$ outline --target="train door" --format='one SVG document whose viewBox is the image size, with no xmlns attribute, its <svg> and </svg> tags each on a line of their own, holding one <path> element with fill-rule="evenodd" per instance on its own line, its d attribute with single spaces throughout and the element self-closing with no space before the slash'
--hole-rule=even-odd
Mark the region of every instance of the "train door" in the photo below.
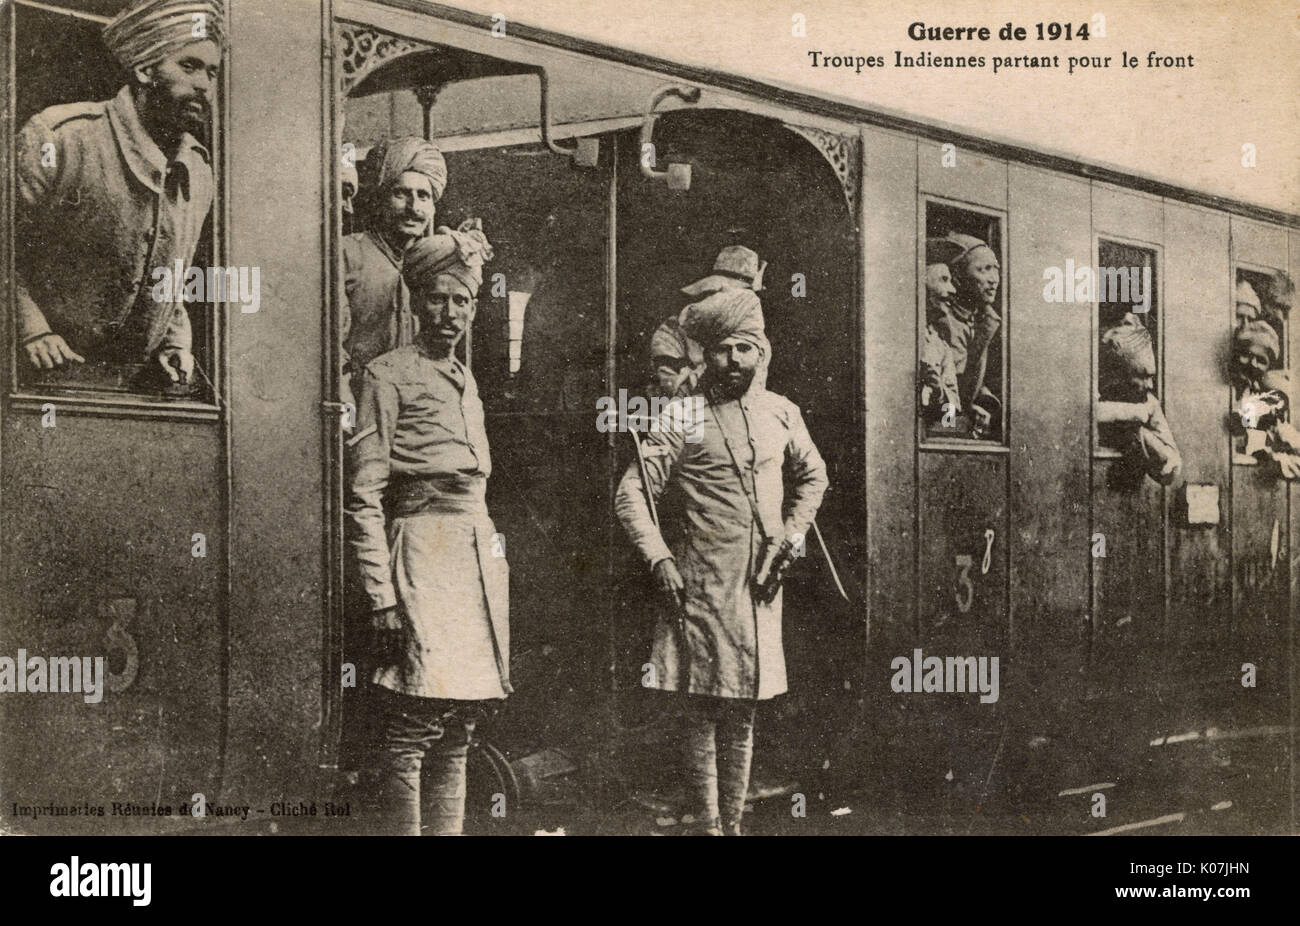
<svg viewBox="0 0 1300 926">
<path fill-rule="evenodd" d="M 1125 426 L 1097 421 L 1101 402 L 1125 401 L 1124 384 L 1108 379 L 1109 363 L 1120 324 L 1140 325 L 1152 345 L 1156 367 L 1152 392 L 1160 402 L 1166 402 L 1165 297 L 1166 271 L 1163 250 L 1163 204 L 1159 198 L 1092 185 L 1094 249 L 1090 266 L 1098 268 L 1096 294 L 1081 310 L 1093 313 L 1090 381 L 1097 398 L 1094 408 L 1091 445 L 1091 531 L 1088 553 L 1092 582 L 1091 622 L 1088 635 L 1088 677 L 1095 690 L 1111 695 L 1127 692 L 1136 698 L 1151 697 L 1167 658 L 1164 645 L 1167 584 L 1166 542 L 1171 491 L 1147 476 L 1125 454 Z M 1115 280 L 1136 283 L 1142 291 L 1110 285 Z"/>
<path fill-rule="evenodd" d="M 1259 453 L 1259 432 L 1248 427 L 1231 436 L 1232 624 L 1234 651 L 1243 658 L 1229 669 L 1239 670 L 1241 662 L 1251 662 L 1267 680 L 1271 691 L 1281 693 L 1288 665 L 1287 639 L 1291 549 L 1289 485 L 1276 466 Z M 1265 335 L 1253 343 L 1266 345 L 1270 332 L 1278 349 L 1260 378 L 1259 391 L 1278 388 L 1280 371 L 1293 370 L 1291 307 L 1294 292 L 1288 265 L 1288 235 L 1284 230 L 1234 218 L 1231 227 L 1232 243 L 1234 311 L 1232 321 L 1234 335 L 1245 330 Z M 1245 425 L 1250 425 L 1250 395 L 1256 388 L 1243 382 L 1242 341 L 1235 340 L 1228 357 L 1233 412 L 1239 415 L 1246 409 Z"/>
<path fill-rule="evenodd" d="M 775 785 L 785 778 L 815 776 L 831 765 L 837 775 L 860 693 L 864 650 L 865 522 L 856 216 L 859 153 L 857 136 L 721 109 L 686 109 L 658 118 L 649 141 L 630 132 L 618 137 L 616 388 L 629 394 L 644 394 L 650 374 L 648 343 L 656 328 L 697 298 L 683 294 L 682 287 L 708 275 L 721 248 L 730 245 L 748 246 L 766 265 L 759 295 L 773 352 L 766 387 L 796 403 L 827 465 L 830 483 L 816 522 L 844 589 L 843 596 L 816 534 L 807 536 L 803 556 L 788 578 L 782 622 L 791 696 L 764 707 L 766 730 L 756 757 L 759 780 Z M 617 570 L 630 593 L 622 597 L 616 641 L 617 677 L 628 724 L 656 706 L 637 697 L 654 618 L 649 576 L 619 532 Z M 648 142 L 658 171 L 691 168 L 689 190 L 646 177 L 641 164 Z M 619 468 L 633 459 L 629 440 L 619 436 Z"/>
<path fill-rule="evenodd" d="M 936 785 L 946 773 L 959 791 L 974 796 L 995 762 L 997 720 L 1003 715 L 1003 681 L 1011 678 L 1011 632 L 1007 582 L 1010 549 L 1009 456 L 1022 409 L 1009 407 L 1010 371 L 1008 344 L 1016 343 L 1008 293 L 1018 266 L 1010 261 L 1008 226 L 1008 168 L 1005 162 L 958 152 L 955 165 L 944 166 L 945 152 L 938 144 L 918 143 L 917 225 L 920 235 L 911 267 L 915 279 L 913 357 L 926 357 L 927 340 L 936 334 L 951 348 L 959 396 L 918 420 L 915 465 L 917 644 L 922 658 L 985 658 L 990 668 L 998 657 L 998 702 L 970 695 L 960 699 L 914 699 L 926 728 L 943 730 L 937 753 L 917 760 Z M 956 242 L 957 250 L 947 261 L 955 291 L 946 312 L 935 313 L 926 254 L 935 238 Z"/>
</svg>

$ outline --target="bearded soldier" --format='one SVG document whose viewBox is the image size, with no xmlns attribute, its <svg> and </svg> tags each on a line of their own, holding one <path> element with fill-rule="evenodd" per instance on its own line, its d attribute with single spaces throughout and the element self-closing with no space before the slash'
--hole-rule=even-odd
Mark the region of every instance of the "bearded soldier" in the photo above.
<svg viewBox="0 0 1300 926">
<path fill-rule="evenodd" d="M 705 367 L 701 347 L 684 333 L 679 317 L 674 315 L 661 324 L 652 335 L 650 343 L 650 394 L 668 397 L 686 396 L 694 392 Z M 760 263 L 756 252 L 742 246 L 732 245 L 723 248 L 718 254 L 711 270 L 706 276 L 682 287 L 681 292 L 697 300 L 717 292 L 740 289 L 762 291 L 762 274 L 767 263 Z"/>
<path fill-rule="evenodd" d="M 182 301 L 171 291 L 158 298 L 155 270 L 191 263 L 215 194 L 209 149 L 199 140 L 206 132 L 221 61 L 224 27 L 219 4 L 197 0 L 143 0 L 123 11 L 104 29 L 103 40 L 130 79 L 113 100 L 53 106 L 33 116 L 16 137 L 16 326 L 21 350 L 32 368 L 46 370 L 84 363 L 154 363 L 154 370 L 176 384 L 188 382 L 194 367 L 190 321 Z"/>
<path fill-rule="evenodd" d="M 422 819 L 421 775 L 425 784 L 423 822 L 433 834 L 458 834 L 463 826 L 467 748 L 484 703 L 509 694 L 508 573 L 484 499 L 491 468 L 482 407 L 473 376 L 453 352 L 473 319 L 484 261 L 493 255 L 482 232 L 468 222 L 456 231 L 443 228 L 406 251 L 403 272 L 420 328 L 416 341 L 372 360 L 359 377 L 357 432 L 349 441 L 347 512 L 350 544 L 358 565 L 376 634 L 376 663 L 371 680 L 378 687 L 380 748 L 379 817 L 382 831 L 418 835 Z"/>
<path fill-rule="evenodd" d="M 413 343 L 415 327 L 407 288 L 401 280 L 405 254 L 415 242 L 428 235 L 448 177 L 445 161 L 438 147 L 416 136 L 383 140 L 372 149 L 357 173 L 359 186 L 354 209 L 365 230 L 345 237 L 342 243 L 344 282 L 343 343 L 350 371 L 360 371 L 373 359 L 387 351 Z"/>
<path fill-rule="evenodd" d="M 790 401 L 766 390 L 761 377 L 771 357 L 758 296 L 750 289 L 721 290 L 686 308 L 681 317 L 684 333 L 703 347 L 706 366 L 699 388 L 705 400 L 689 417 L 671 406 L 643 440 L 647 486 L 634 463 L 623 477 L 616 498 L 616 514 L 656 578 L 667 619 L 656 626 L 647 686 L 675 693 L 683 721 L 681 746 L 693 809 L 709 834 L 739 834 L 749 779 L 756 702 L 787 691 L 781 635 L 782 577 L 794 558 L 796 545 L 812 522 L 827 485 L 826 468 L 805 427 L 799 411 Z M 671 483 L 670 499 L 679 505 L 670 537 L 665 537 L 654 520 L 645 492 L 659 502 Z M 672 422 L 691 421 L 691 438 Z M 783 470 L 790 478 L 788 494 L 783 483 Z"/>
</svg>

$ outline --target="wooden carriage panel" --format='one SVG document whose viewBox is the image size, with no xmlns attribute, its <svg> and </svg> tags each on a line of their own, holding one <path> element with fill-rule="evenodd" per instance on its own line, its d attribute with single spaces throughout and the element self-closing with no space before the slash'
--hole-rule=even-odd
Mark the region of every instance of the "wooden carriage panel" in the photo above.
<svg viewBox="0 0 1300 926">
<path fill-rule="evenodd" d="M 1092 229 L 1094 234 L 1104 237 L 1113 236 L 1126 239 L 1152 243 L 1162 242 L 1164 233 L 1164 204 L 1160 198 L 1097 182 L 1091 185 Z"/>
<path fill-rule="evenodd" d="M 1114 485 L 1125 465 L 1121 460 L 1098 458 L 1092 463 L 1093 532 L 1105 538 L 1105 557 L 1092 557 L 1093 601 L 1089 663 L 1091 678 L 1100 685 L 1120 684 L 1129 674 L 1139 674 L 1150 659 L 1157 658 L 1164 635 L 1165 583 L 1164 548 L 1165 531 L 1164 488 L 1144 476 L 1139 484 Z"/>
<path fill-rule="evenodd" d="M 1170 593 L 1168 639 L 1191 650 L 1204 650 L 1207 643 L 1221 638 L 1230 619 L 1229 450 L 1225 422 L 1230 397 L 1222 364 L 1228 330 L 1232 286 L 1229 255 L 1228 219 L 1224 215 L 1165 200 L 1165 326 L 1167 331 L 1164 409 L 1183 459 L 1183 483 L 1218 492 L 1218 523 L 1189 525 L 1186 515 L 1186 488 L 1180 488 L 1172 497 L 1169 537 Z"/>
<path fill-rule="evenodd" d="M 1028 661 L 1045 672 L 1072 673 L 1082 658 L 1081 640 L 1088 604 L 1089 516 L 1088 478 L 1089 430 L 1089 306 L 1045 302 L 1043 295 L 1043 269 L 1063 266 L 1067 258 L 1086 265 L 1091 248 L 1088 232 L 1089 186 L 1084 182 L 1043 171 L 1013 165 L 1010 170 L 1009 250 L 1010 255 L 1009 328 L 1012 351 L 1009 404 L 1011 445 L 1010 512 L 1011 625 L 1015 650 L 1034 654 Z"/>
<path fill-rule="evenodd" d="M 915 640 L 915 469 L 916 287 L 915 280 L 917 223 L 915 139 L 875 129 L 863 129 L 865 225 L 862 232 L 864 254 L 866 433 L 869 589 L 872 639 L 879 642 L 880 674 L 888 670 L 888 641 L 909 644 Z"/>
<path fill-rule="evenodd" d="M 29 657 L 103 657 L 108 679 L 97 704 L 76 693 L 3 695 L 3 787 L 6 803 L 104 804 L 178 804 L 199 791 L 216 798 L 224 704 L 222 598 L 226 548 L 219 433 L 211 423 L 109 419 L 57 410 L 51 428 L 44 414 L 9 414 L 4 429 L 5 528 L 3 538 L 5 620 L 0 623 L 0 653 L 15 659 L 21 647 Z M 104 821 L 61 817 L 51 822 L 56 828 L 80 830 Z M 110 831 L 123 831 L 142 820 L 106 817 Z"/>
<path fill-rule="evenodd" d="M 943 144 L 920 140 L 917 150 L 917 161 L 919 188 L 922 192 L 1002 210 L 1007 208 L 1007 162 L 981 154 L 956 148 L 948 151 Z"/>
<path fill-rule="evenodd" d="M 922 452 L 919 459 L 918 575 L 919 645 L 937 655 L 1005 655 L 1009 642 L 1006 572 L 1008 534 L 1007 459 L 1002 454 Z"/>
<path fill-rule="evenodd" d="M 229 716 L 225 792 L 240 804 L 311 795 L 322 742 L 322 667 L 326 665 L 323 520 L 325 512 L 323 427 L 337 427 L 337 416 L 324 414 L 322 381 L 325 311 L 323 220 L 331 199 L 318 167 L 332 156 L 323 147 L 321 59 L 317 41 L 284 42 L 284 36 L 321 34 L 320 6 L 294 3 L 281 10 L 277 29 L 268 31 L 263 11 L 235 3 L 229 13 L 228 32 L 231 49 L 228 149 L 231 167 L 228 257 L 231 266 L 260 266 L 262 299 L 259 313 L 228 315 L 232 543 L 229 654 Z M 287 73 L 310 75 L 301 80 L 284 80 Z"/>
</svg>

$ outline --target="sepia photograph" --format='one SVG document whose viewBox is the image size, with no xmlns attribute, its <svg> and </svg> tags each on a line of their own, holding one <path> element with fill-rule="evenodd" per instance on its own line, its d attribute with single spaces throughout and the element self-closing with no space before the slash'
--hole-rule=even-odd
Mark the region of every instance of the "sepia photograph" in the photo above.
<svg viewBox="0 0 1300 926">
<path fill-rule="evenodd" d="M 728 0 L 630 5 L 598 0 L 8 0 L 0 5 L 0 389 L 0 834 L 11 836 L 1276 836 L 1300 834 L 1295 773 L 1300 595 L 1300 423 L 1291 314 L 1300 264 L 1300 73 L 1295 2 Z M 52 897 L 131 896 L 148 906 L 147 872 L 113 880 L 88 850 L 46 877 Z M 1250 882 L 1225 868 L 1216 890 Z"/>
</svg>

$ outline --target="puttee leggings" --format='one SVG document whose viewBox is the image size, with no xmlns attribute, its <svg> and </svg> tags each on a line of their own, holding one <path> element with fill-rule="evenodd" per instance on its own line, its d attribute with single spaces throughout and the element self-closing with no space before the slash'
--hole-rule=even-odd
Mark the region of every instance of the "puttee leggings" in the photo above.
<svg viewBox="0 0 1300 926">
<path fill-rule="evenodd" d="M 685 694 L 682 715 L 682 756 L 690 810 L 703 825 L 737 826 L 741 821 L 748 789 L 752 757 L 755 701 Z"/>
</svg>

